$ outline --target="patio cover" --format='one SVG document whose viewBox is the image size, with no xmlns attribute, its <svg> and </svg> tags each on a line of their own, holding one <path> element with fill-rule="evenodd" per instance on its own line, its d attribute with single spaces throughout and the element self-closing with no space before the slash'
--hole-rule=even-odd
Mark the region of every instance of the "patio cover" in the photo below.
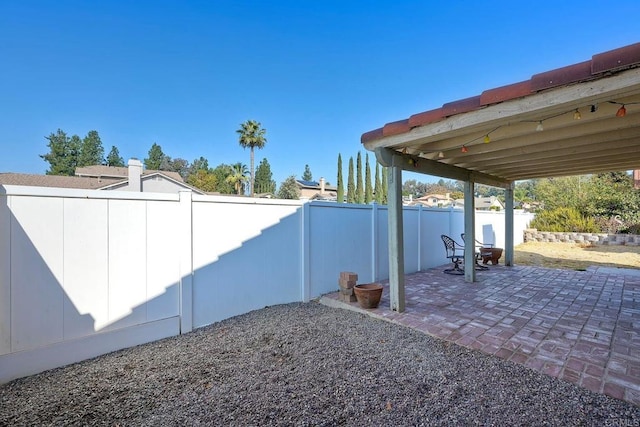
<svg viewBox="0 0 640 427">
<path fill-rule="evenodd" d="M 488 90 L 477 96 L 448 103 L 439 108 L 415 114 L 406 119 L 390 123 L 362 135 L 361 141 L 365 148 L 375 152 L 379 163 L 389 168 L 389 213 L 390 275 L 392 309 L 402 311 L 404 306 L 401 199 L 401 171 L 405 170 L 465 181 L 465 207 L 465 231 L 466 235 L 475 235 L 473 224 L 473 185 L 477 183 L 506 188 L 506 226 L 505 263 L 511 266 L 513 258 L 513 183 L 518 180 L 635 169 L 640 168 L 640 42 L 625 47 L 594 55 L 590 60 L 534 75 L 528 80 Z M 475 281 L 470 248 L 465 261 L 467 281 Z"/>
</svg>

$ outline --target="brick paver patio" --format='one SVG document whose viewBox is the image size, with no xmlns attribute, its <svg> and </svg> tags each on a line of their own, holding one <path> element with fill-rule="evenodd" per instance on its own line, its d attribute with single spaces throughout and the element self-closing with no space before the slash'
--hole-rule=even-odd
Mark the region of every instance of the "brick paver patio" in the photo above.
<svg viewBox="0 0 640 427">
<path fill-rule="evenodd" d="M 386 282 L 380 307 L 373 310 L 361 310 L 356 303 L 339 302 L 337 293 L 324 296 L 323 302 L 335 306 L 365 311 L 374 316 L 417 329 L 430 335 L 496 356 L 584 387 L 640 406 L 640 271 L 605 268 L 591 268 L 587 271 L 579 271 L 521 266 L 510 267 L 491 266 L 489 271 L 477 271 L 477 283 L 466 283 L 463 277 L 447 275 L 442 272 L 444 266 L 405 276 L 406 312 L 400 313 L 389 310 L 389 290 Z"/>
</svg>

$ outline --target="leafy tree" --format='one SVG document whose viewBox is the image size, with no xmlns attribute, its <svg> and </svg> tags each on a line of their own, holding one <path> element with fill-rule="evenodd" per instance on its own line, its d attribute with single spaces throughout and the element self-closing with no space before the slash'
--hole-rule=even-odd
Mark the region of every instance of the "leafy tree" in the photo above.
<svg viewBox="0 0 640 427">
<path fill-rule="evenodd" d="M 162 150 L 161 146 L 155 143 L 154 142 L 148 153 L 148 158 L 145 158 L 143 163 L 146 169 L 153 170 L 160 170 L 162 164 L 166 157 Z"/>
<path fill-rule="evenodd" d="M 364 203 L 368 204 L 372 202 L 373 198 L 372 184 L 371 179 L 371 171 L 369 163 L 368 152 L 365 155 L 365 186 Z"/>
<path fill-rule="evenodd" d="M 623 223 L 621 228 L 624 229 L 626 225 L 640 222 L 640 192 L 634 189 L 632 177 L 625 172 L 609 172 L 591 176 L 588 186 L 588 196 L 583 206 L 582 213 L 586 216 L 600 217 L 604 219 L 614 218 Z"/>
<path fill-rule="evenodd" d="M 208 161 L 207 159 L 201 156 L 200 158 L 196 159 L 195 158 L 189 167 L 190 171 L 194 172 L 203 170 L 207 171 L 209 170 L 209 166 Z"/>
<path fill-rule="evenodd" d="M 101 165 L 105 163 L 104 154 L 104 149 L 99 135 L 97 131 L 91 130 L 81 142 L 79 155 L 78 157 L 77 166 L 83 167 L 84 166 Z"/>
<path fill-rule="evenodd" d="M 240 128 L 236 131 L 239 135 L 239 145 L 244 148 L 250 147 L 250 194 L 253 198 L 254 192 L 254 148 L 262 149 L 267 141 L 265 136 L 266 130 L 262 128 L 259 122 L 252 120 L 247 120 L 246 122 L 242 123 Z"/>
<path fill-rule="evenodd" d="M 310 168 L 308 164 L 307 165 L 306 163 L 304 172 L 302 176 L 302 180 L 308 181 L 312 181 L 312 174 L 310 170 Z"/>
<path fill-rule="evenodd" d="M 106 159 L 106 164 L 107 166 L 118 167 L 124 167 L 125 165 L 124 160 L 120 155 L 117 147 L 113 145 Z"/>
<path fill-rule="evenodd" d="M 281 183 L 280 187 L 276 196 L 281 199 L 299 199 L 301 194 L 301 193 L 296 181 L 296 177 L 292 175 L 288 177 L 285 181 Z"/>
<path fill-rule="evenodd" d="M 514 200 L 520 202 L 531 202 L 535 200 L 534 189 L 535 191 L 536 180 L 528 180 L 516 182 L 514 190 Z"/>
<path fill-rule="evenodd" d="M 537 184 L 534 193 L 537 200 L 543 203 L 545 209 L 553 210 L 559 208 L 574 208 L 581 212 L 586 201 L 587 179 L 583 176 L 567 176 L 569 177 L 549 178 L 540 179 Z"/>
<path fill-rule="evenodd" d="M 49 153 L 39 156 L 51 165 L 45 174 L 49 175 L 74 175 L 81 143 L 80 138 L 76 135 L 70 138 L 64 131 L 58 129 L 56 133 L 51 133 L 48 137 L 44 137 L 48 140 Z"/>
<path fill-rule="evenodd" d="M 387 168 L 383 166 L 382 171 L 382 204 L 387 204 L 388 202 L 388 177 Z"/>
<path fill-rule="evenodd" d="M 355 203 L 356 199 L 356 194 L 354 178 L 354 172 L 353 157 L 350 157 L 349 161 L 348 172 L 347 195 L 347 203 Z"/>
<path fill-rule="evenodd" d="M 359 151 L 357 155 L 356 170 L 356 201 L 359 205 L 364 203 L 364 191 L 363 184 L 362 165 L 361 154 Z"/>
<path fill-rule="evenodd" d="M 239 162 L 231 165 L 231 173 L 227 176 L 226 181 L 233 185 L 236 192 L 236 194 L 240 195 L 244 194 L 245 186 L 248 180 L 248 171 L 246 165 Z"/>
<path fill-rule="evenodd" d="M 272 178 L 272 174 L 269 163 L 267 158 L 263 158 L 256 170 L 255 177 L 255 190 L 259 193 L 264 193 L 275 194 L 276 190 L 276 183 Z"/>
<path fill-rule="evenodd" d="M 217 178 L 215 174 L 204 169 L 200 169 L 189 175 L 187 179 L 187 183 L 197 188 L 206 192 L 214 192 L 219 191 Z"/>
<path fill-rule="evenodd" d="M 375 184 L 374 191 L 375 199 L 376 203 L 381 204 L 382 204 L 383 199 L 382 186 L 380 176 L 379 164 L 380 163 L 376 162 L 375 175 Z"/>
<path fill-rule="evenodd" d="M 225 164 L 221 164 L 217 166 L 217 167 L 210 171 L 216 178 L 216 191 L 222 194 L 234 194 L 234 187 L 231 183 L 227 181 L 227 177 L 232 174 L 232 169 L 231 165 Z"/>
<path fill-rule="evenodd" d="M 344 187 L 342 171 L 342 161 L 340 153 L 338 156 L 338 162 L 337 169 L 338 167 L 337 176 L 337 202 L 339 203 L 343 203 L 344 201 Z"/>
<path fill-rule="evenodd" d="M 430 186 L 422 182 L 419 182 L 414 179 L 410 179 L 405 181 L 402 186 L 402 194 L 406 196 L 421 197 L 426 194 L 437 193 L 445 194 L 451 190 L 437 191 L 430 191 Z"/>
<path fill-rule="evenodd" d="M 176 172 L 180 174 L 183 179 L 186 179 L 189 174 L 189 164 L 187 160 L 180 158 L 176 158 L 172 159 L 171 157 L 165 155 L 160 165 L 159 170 L 166 171 Z"/>
</svg>

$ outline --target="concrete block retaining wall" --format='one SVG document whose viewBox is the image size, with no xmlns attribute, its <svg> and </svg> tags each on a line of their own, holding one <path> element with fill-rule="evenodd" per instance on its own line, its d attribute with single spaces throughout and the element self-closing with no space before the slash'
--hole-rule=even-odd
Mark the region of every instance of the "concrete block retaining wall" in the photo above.
<svg viewBox="0 0 640 427">
<path fill-rule="evenodd" d="M 618 234 L 596 233 L 557 232 L 543 232 L 536 229 L 526 229 L 524 232 L 524 241 L 543 242 L 553 242 L 580 243 L 596 245 L 623 245 L 636 246 L 640 245 L 640 236 L 632 234 Z"/>
</svg>

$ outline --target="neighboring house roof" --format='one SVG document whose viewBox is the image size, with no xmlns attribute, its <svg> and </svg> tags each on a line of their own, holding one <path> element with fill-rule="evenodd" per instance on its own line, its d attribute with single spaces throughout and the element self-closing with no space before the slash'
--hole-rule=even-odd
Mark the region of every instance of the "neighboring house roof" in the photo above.
<svg viewBox="0 0 640 427">
<path fill-rule="evenodd" d="M 129 185 L 128 167 L 113 167 L 96 165 L 76 169 L 76 176 L 45 175 L 12 173 L 0 173 L 0 185 L 11 185 L 81 189 L 111 190 L 124 189 Z M 185 183 L 180 175 L 174 172 L 151 170 L 144 170 L 140 178 L 143 181 L 160 178 L 176 185 L 177 187 L 187 189 L 199 194 L 205 194 L 203 191 Z"/>
<path fill-rule="evenodd" d="M 489 210 L 493 207 L 497 207 L 504 210 L 504 205 L 498 198 L 494 196 L 489 197 L 477 197 L 474 199 L 475 209 L 478 210 Z M 464 207 L 464 199 L 459 199 L 454 201 L 454 206 L 459 207 Z"/>
<path fill-rule="evenodd" d="M 431 207 L 436 206 L 442 206 L 451 204 L 453 201 L 449 194 L 444 195 L 440 194 L 428 194 L 415 199 L 415 202 Z"/>
<path fill-rule="evenodd" d="M 296 183 L 300 189 L 301 193 L 301 198 L 312 200 L 330 200 L 334 201 L 337 200 L 337 187 L 324 184 L 323 182 L 300 180 L 296 180 Z"/>
<path fill-rule="evenodd" d="M 435 199 L 444 201 L 445 200 L 447 201 L 452 200 L 449 193 L 445 195 L 439 194 L 428 194 L 415 199 L 418 200 L 426 200 Z"/>
<path fill-rule="evenodd" d="M 67 188 L 84 189 L 99 189 L 114 182 L 112 179 L 86 178 L 71 176 L 43 175 L 14 173 L 0 173 L 0 185 L 12 185 L 25 186 L 48 187 Z"/>
<path fill-rule="evenodd" d="M 117 167 L 101 165 L 91 165 L 93 166 L 77 167 L 75 171 L 75 176 L 101 178 L 128 178 L 128 167 Z M 154 170 L 148 169 L 150 170 L 143 170 L 142 175 L 143 176 L 155 174 L 161 174 L 167 177 L 169 177 L 178 182 L 185 182 L 179 173 L 171 171 L 166 171 Z"/>
<path fill-rule="evenodd" d="M 315 181 L 301 180 L 296 180 L 296 182 L 300 187 L 304 187 L 319 188 L 320 184 L 319 183 Z"/>
<path fill-rule="evenodd" d="M 315 181 L 297 180 L 296 181 L 296 182 L 300 188 L 316 189 L 319 190 L 321 189 L 321 183 Z M 325 190 L 328 191 L 337 191 L 337 186 L 325 185 Z"/>
</svg>

